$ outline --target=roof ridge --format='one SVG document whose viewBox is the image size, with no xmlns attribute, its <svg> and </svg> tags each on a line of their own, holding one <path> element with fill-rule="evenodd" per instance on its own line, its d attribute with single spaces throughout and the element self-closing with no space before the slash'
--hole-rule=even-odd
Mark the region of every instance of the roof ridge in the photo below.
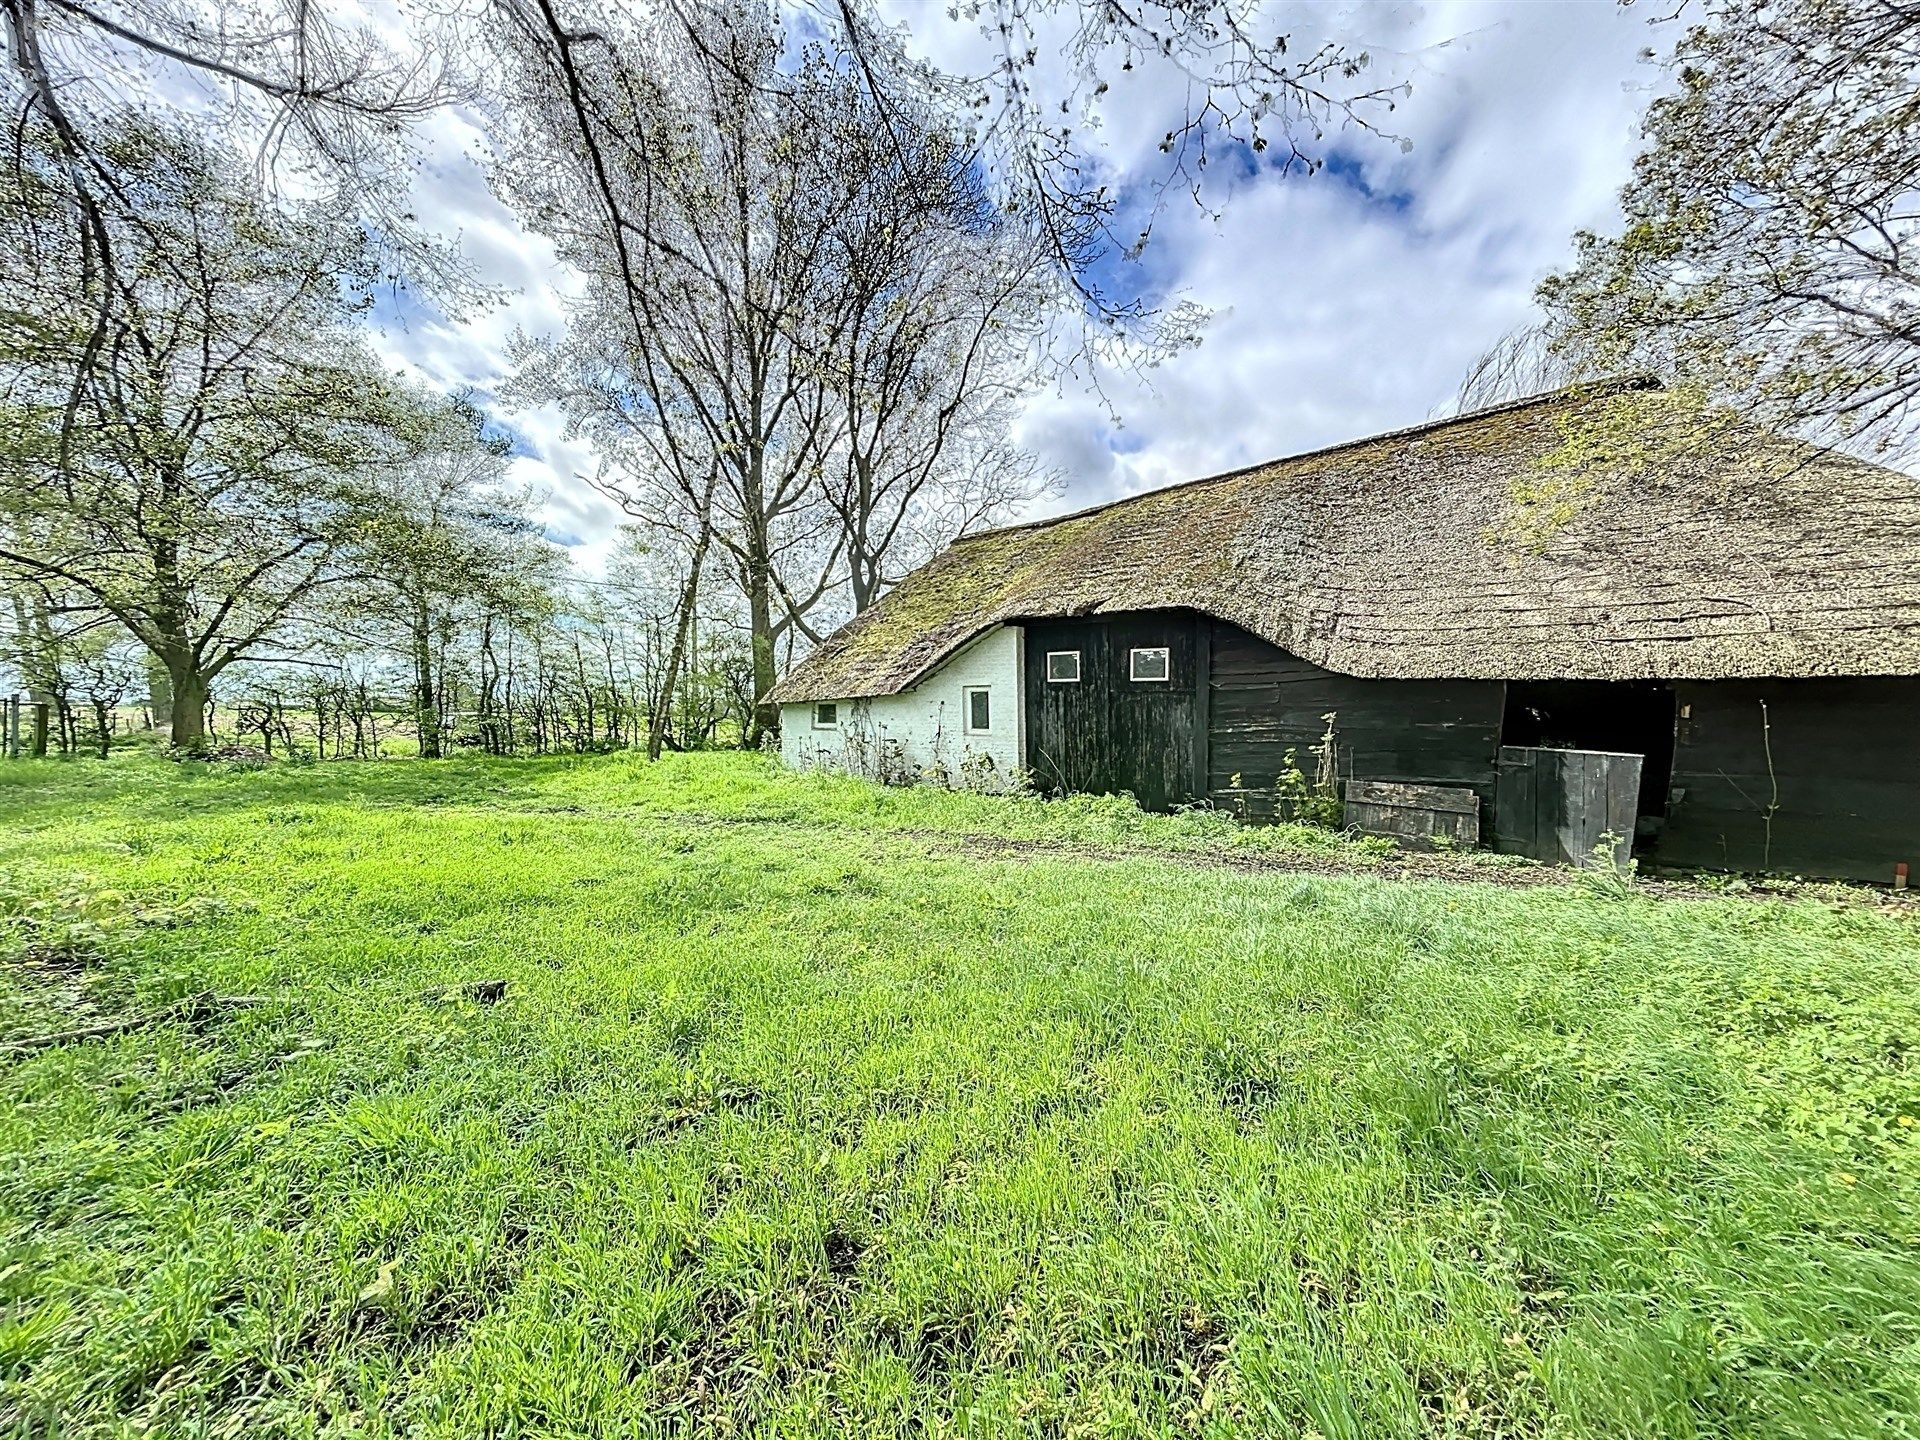
<svg viewBox="0 0 1920 1440">
<path fill-rule="evenodd" d="M 1454 415 L 1256 462 L 1225 472 L 1184 480 L 1102 502 L 1066 514 L 989 528 L 960 535 L 949 548 L 984 538 L 1051 527 L 1145 499 L 1177 491 L 1231 480 L 1268 468 L 1337 453 L 1385 441 L 1405 439 L 1485 418 L 1571 399 L 1662 388 L 1659 377 L 1645 373 L 1634 373 L 1575 383 Z"/>
</svg>

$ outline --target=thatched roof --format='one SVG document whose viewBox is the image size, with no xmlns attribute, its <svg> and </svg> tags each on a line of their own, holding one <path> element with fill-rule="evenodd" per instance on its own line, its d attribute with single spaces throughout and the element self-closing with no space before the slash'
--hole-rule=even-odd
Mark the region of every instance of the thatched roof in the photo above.
<svg viewBox="0 0 1920 1440">
<path fill-rule="evenodd" d="M 1124 499 L 1061 519 L 982 533 L 959 541 L 834 635 L 775 687 L 779 702 L 881 695 L 904 690 L 982 631 L 1004 621 L 1186 606 L 1234 623 L 1322 667 L 1361 677 L 1498 678 L 1700 678 L 1920 673 L 1920 482 L 1899 472 L 1741 427 L 1715 429 L 1680 397 L 1632 381 L 1563 391 Z"/>
</svg>

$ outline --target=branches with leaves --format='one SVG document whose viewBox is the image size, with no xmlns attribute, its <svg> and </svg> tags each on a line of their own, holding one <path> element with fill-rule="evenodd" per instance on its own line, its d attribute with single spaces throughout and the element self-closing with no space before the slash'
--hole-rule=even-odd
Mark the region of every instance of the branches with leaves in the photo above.
<svg viewBox="0 0 1920 1440">
<path fill-rule="evenodd" d="M 0 403 L 22 439 L 0 451 L 0 564 L 34 581 L 75 592 L 147 646 L 171 676 L 176 742 L 197 745 L 210 683 L 291 619 L 311 592 L 334 579 L 365 520 L 364 499 L 422 414 L 416 401 L 378 368 L 353 322 L 370 284 L 374 265 L 363 229 L 335 202 L 275 207 L 225 153 L 128 115 L 99 157 L 126 203 L 104 215 L 121 261 L 112 328 L 99 344 L 86 286 L 87 244 L 64 224 L 59 138 L 40 127 L 23 138 L 24 164 L 0 175 L 0 222 L 22 238 L 23 263 L 0 275 Z"/>
<path fill-rule="evenodd" d="M 1588 371 L 1652 370 L 1704 387 L 1724 412 L 1831 442 L 1849 442 L 1896 458 L 1912 454 L 1920 403 L 1920 5 L 1901 0 L 1710 0 L 1679 37 L 1666 64 L 1675 88 L 1653 101 L 1642 127 L 1646 145 L 1622 198 L 1626 223 L 1617 235 L 1578 235 L 1576 265 L 1540 290 L 1558 346 Z"/>
</svg>

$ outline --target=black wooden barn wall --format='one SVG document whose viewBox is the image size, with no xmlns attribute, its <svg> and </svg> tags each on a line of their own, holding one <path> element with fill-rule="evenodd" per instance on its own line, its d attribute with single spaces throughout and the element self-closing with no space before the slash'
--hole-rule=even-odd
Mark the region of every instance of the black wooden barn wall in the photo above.
<svg viewBox="0 0 1920 1440">
<path fill-rule="evenodd" d="M 1189 612 L 1167 611 L 1027 624 L 1024 678 L 1028 712 L 1027 762 L 1042 789 L 1111 793 L 1129 790 L 1149 809 L 1207 800 L 1256 821 L 1274 818 L 1273 787 L 1290 748 L 1310 776 L 1326 713 L 1336 712 L 1341 776 L 1473 787 L 1490 819 L 1503 696 L 1499 682 L 1358 679 L 1319 668 L 1237 627 Z M 1133 647 L 1165 645 L 1170 649 L 1171 679 L 1167 683 L 1130 681 L 1127 656 Z M 1045 656 L 1058 650 L 1078 650 L 1083 658 L 1079 684 L 1049 683 Z"/>
<path fill-rule="evenodd" d="M 1240 629 L 1192 612 L 1156 611 L 1081 620 L 1028 622 L 1025 649 L 1028 764 L 1042 788 L 1103 793 L 1131 790 L 1147 808 L 1164 809 L 1202 799 L 1256 821 L 1274 817 L 1273 788 L 1289 749 L 1310 777 L 1326 713 L 1335 713 L 1340 777 L 1466 787 L 1482 798 L 1483 843 L 1497 844 L 1495 791 L 1506 692 L 1500 681 L 1362 679 L 1325 670 Z M 1672 799 L 1663 832 L 1645 858 L 1650 864 L 1888 881 L 1896 861 L 1920 871 L 1920 677 L 1826 680 L 1677 682 Z M 1162 644 L 1170 650 L 1171 678 L 1166 683 L 1128 680 L 1128 651 Z M 1081 651 L 1083 680 L 1073 686 L 1046 682 L 1046 653 L 1063 648 Z M 1769 732 L 1762 731 L 1761 698 L 1768 701 Z"/>
<path fill-rule="evenodd" d="M 1920 677 L 1751 681 L 1676 682 L 1676 746 L 1667 824 L 1652 857 L 1660 866 L 1765 871 L 1888 882 L 1896 862 L 1904 861 L 1920 874 Z"/>
<path fill-rule="evenodd" d="M 1334 713 L 1340 776 L 1471 788 L 1481 797 L 1483 825 L 1490 825 L 1504 696 L 1502 683 L 1487 681 L 1361 679 L 1328 671 L 1223 621 L 1212 626 L 1209 792 L 1216 806 L 1256 819 L 1273 818 L 1273 786 L 1291 747 L 1300 768 L 1311 778 L 1326 713 Z"/>
</svg>

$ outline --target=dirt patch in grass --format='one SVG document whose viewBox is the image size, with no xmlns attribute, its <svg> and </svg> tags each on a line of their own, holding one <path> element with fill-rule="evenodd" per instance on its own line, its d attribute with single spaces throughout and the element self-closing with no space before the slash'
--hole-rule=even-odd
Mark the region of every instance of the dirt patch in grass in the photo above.
<svg viewBox="0 0 1920 1440">
<path fill-rule="evenodd" d="M 926 844 L 926 855 L 997 859 L 1108 862 L 1151 860 L 1193 868 L 1256 875 L 1301 875 L 1492 886 L 1517 891 L 1606 883 L 1598 877 L 1584 881 L 1581 872 L 1492 851 L 1429 852 L 1408 850 L 1375 853 L 1357 846 L 1325 852 L 1309 850 L 1234 850 L 1142 845 L 1114 845 L 917 826 L 867 828 L 779 815 L 658 812 L 631 816 L 631 823 L 683 833 L 689 826 L 792 831 L 797 828 L 873 838 L 890 837 Z M 1864 908 L 1903 917 L 1920 917 L 1920 890 L 1895 891 L 1867 885 L 1799 880 L 1788 877 L 1692 877 L 1677 875 L 1635 877 L 1629 893 L 1650 898 L 1674 900 L 1742 899 L 1759 901 L 1800 900 L 1835 906 Z"/>
<path fill-rule="evenodd" d="M 1576 886 L 1582 883 L 1577 872 L 1505 857 L 1488 860 L 1486 852 L 1456 855 L 1411 852 L 1364 858 L 1329 855 L 1187 851 L 1142 847 L 1111 847 L 988 835 L 905 832 L 931 840 L 927 853 L 999 859 L 1116 862 L 1147 859 L 1201 869 L 1225 870 L 1245 874 L 1287 874 L 1425 882 L 1482 884 L 1515 890 Z M 1863 886 L 1756 880 L 1734 887 L 1676 879 L 1635 880 L 1630 893 L 1650 898 L 1678 900 L 1734 899 L 1761 900 L 1801 899 L 1834 905 L 1858 906 L 1900 916 L 1920 916 L 1920 892 L 1890 892 Z"/>
</svg>

